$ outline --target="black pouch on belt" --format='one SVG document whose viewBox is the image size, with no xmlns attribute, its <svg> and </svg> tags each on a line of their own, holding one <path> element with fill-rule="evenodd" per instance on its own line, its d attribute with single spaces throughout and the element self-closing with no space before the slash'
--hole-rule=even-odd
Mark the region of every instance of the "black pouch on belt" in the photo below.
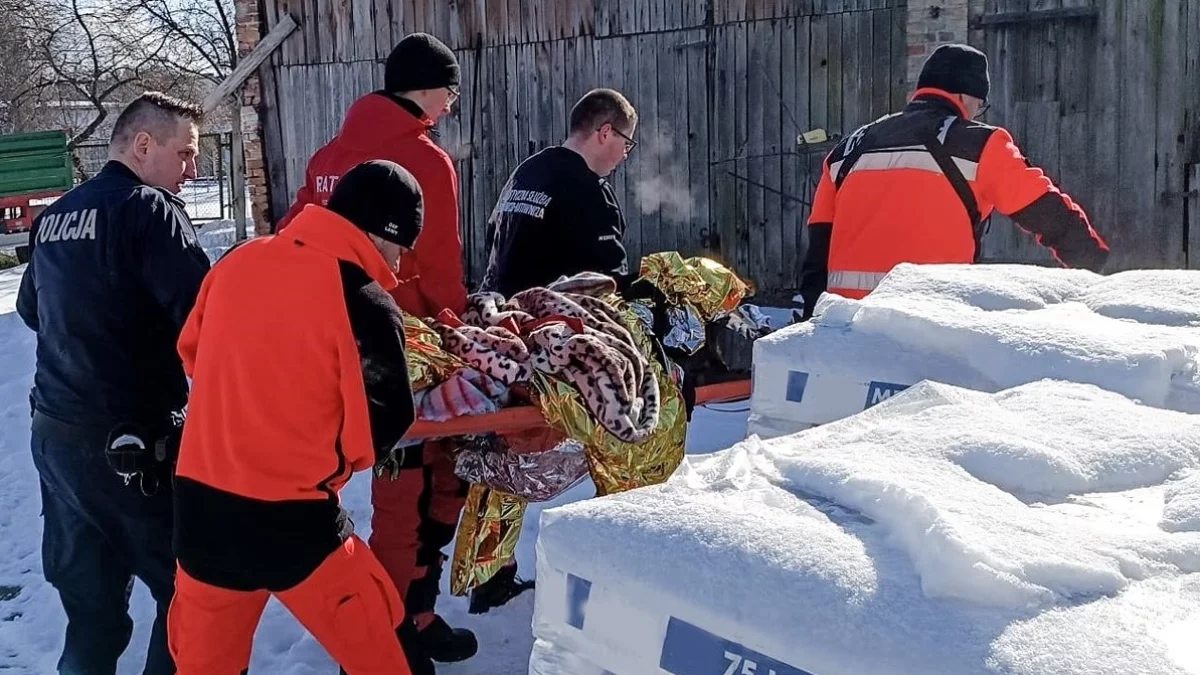
<svg viewBox="0 0 1200 675">
<path fill-rule="evenodd" d="M 164 481 L 169 481 L 177 458 L 182 429 L 182 415 L 173 415 L 172 423 L 165 433 L 150 433 L 144 428 L 134 424 L 121 424 L 110 431 L 105 446 L 105 456 L 110 467 L 128 484 L 136 478 L 144 495 L 153 496 L 158 493 Z"/>
</svg>

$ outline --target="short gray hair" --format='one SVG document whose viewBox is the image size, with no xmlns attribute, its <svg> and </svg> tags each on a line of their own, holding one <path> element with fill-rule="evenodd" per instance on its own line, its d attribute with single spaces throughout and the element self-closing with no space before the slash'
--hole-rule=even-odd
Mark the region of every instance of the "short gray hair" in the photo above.
<svg viewBox="0 0 1200 675">
<path fill-rule="evenodd" d="M 186 119 L 198 124 L 202 121 L 204 114 L 200 106 L 160 92 L 149 91 L 141 94 L 125 107 L 116 120 L 110 142 L 110 147 L 123 150 L 128 147 L 137 133 L 144 131 L 150 134 L 160 145 L 176 133 L 179 120 Z"/>
</svg>

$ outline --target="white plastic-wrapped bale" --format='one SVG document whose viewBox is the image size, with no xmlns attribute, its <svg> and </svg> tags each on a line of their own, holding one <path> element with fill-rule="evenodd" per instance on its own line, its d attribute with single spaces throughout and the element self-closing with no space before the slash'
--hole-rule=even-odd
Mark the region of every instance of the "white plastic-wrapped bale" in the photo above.
<svg viewBox="0 0 1200 675">
<path fill-rule="evenodd" d="M 874 292 L 861 301 L 824 295 L 811 322 L 791 326 L 754 343 L 754 384 L 749 431 L 767 437 L 783 435 L 855 414 L 924 379 L 990 392 L 1049 377 L 1098 385 L 1152 406 L 1200 413 L 1200 271 L 1132 271 L 1105 277 L 1087 271 L 1010 265 L 902 265 L 894 269 Z"/>
<path fill-rule="evenodd" d="M 1200 416 L 1147 407 L 1094 386 L 1043 380 L 993 394 L 925 382 L 859 415 L 791 436 L 761 442 L 756 436 L 722 453 L 690 457 L 667 484 L 545 511 L 538 541 L 538 584 L 530 675 L 647 675 L 1105 675 L 1116 672 L 1173 675 L 1200 674 L 1200 649 L 1193 638 L 1200 623 L 1200 534 L 1193 526 L 1200 514 L 1188 474 L 1200 468 Z"/>
</svg>

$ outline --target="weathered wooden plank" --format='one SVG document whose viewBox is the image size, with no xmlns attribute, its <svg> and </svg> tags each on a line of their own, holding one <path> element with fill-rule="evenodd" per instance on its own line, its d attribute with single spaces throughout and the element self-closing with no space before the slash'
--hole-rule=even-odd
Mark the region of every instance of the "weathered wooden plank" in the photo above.
<svg viewBox="0 0 1200 675">
<path fill-rule="evenodd" d="M 285 79 L 288 66 L 267 66 L 262 71 L 262 86 L 264 109 L 262 114 L 263 136 L 262 140 L 264 167 L 268 183 L 269 209 L 269 223 L 256 223 L 256 231 L 263 233 L 264 225 L 269 226 L 268 231 L 274 231 L 274 224 L 286 210 L 290 201 L 288 186 L 289 161 L 288 157 L 289 137 L 282 132 L 283 119 L 280 108 L 280 94 L 278 84 Z"/>
<path fill-rule="evenodd" d="M 638 134 L 647 141 L 647 147 L 636 153 L 637 179 L 633 192 L 642 215 L 641 234 L 642 256 L 662 250 L 662 222 L 661 211 L 654 202 L 657 196 L 654 191 L 662 179 L 661 162 L 664 147 L 669 141 L 664 138 L 658 104 L 657 71 L 659 67 L 656 38 L 653 34 L 637 36 L 639 107 L 641 111 Z"/>
<path fill-rule="evenodd" d="M 504 114 L 503 145 L 502 160 L 496 169 L 502 176 L 507 176 L 519 160 L 520 148 L 517 116 L 520 111 L 520 100 L 519 93 L 523 74 L 518 71 L 518 53 L 519 45 L 506 45 L 501 50 L 504 62 L 504 90 L 507 95 L 502 109 Z"/>
<path fill-rule="evenodd" d="M 372 60 L 376 58 L 376 51 L 375 38 L 378 33 L 378 28 L 375 19 L 375 0 L 354 0 L 355 11 L 353 16 L 354 24 L 352 38 L 355 43 L 355 58 L 359 60 Z M 391 32 L 385 15 L 383 22 L 385 29 Z"/>
<path fill-rule="evenodd" d="M 1059 26 L 1062 36 L 1059 42 L 1058 99 L 1062 102 L 1064 115 L 1070 115 L 1088 110 L 1089 98 L 1089 87 L 1096 58 L 1094 34 L 1095 28 L 1089 24 L 1068 23 Z"/>
<path fill-rule="evenodd" d="M 810 88 L 809 84 L 811 35 L 810 30 L 811 19 L 806 16 L 795 19 L 794 78 L 789 78 L 795 82 L 792 108 L 797 116 L 796 127 L 787 138 L 787 150 L 793 154 L 785 155 L 783 163 L 784 171 L 782 179 L 785 192 L 807 200 L 812 199 L 807 157 L 797 156 L 797 136 L 814 126 L 810 114 Z M 792 200 L 784 200 L 785 212 L 790 223 L 783 231 L 785 280 L 790 288 L 798 288 L 800 267 L 803 259 L 808 208 Z"/>
<path fill-rule="evenodd" d="M 485 4 L 483 38 L 485 46 L 492 47 L 502 43 L 507 33 L 508 17 L 507 0 L 484 0 Z"/>
<path fill-rule="evenodd" d="M 830 98 L 829 35 L 830 16 L 818 15 L 811 18 L 810 29 L 811 38 L 809 78 L 810 104 L 809 114 L 810 126 L 814 128 L 825 128 L 831 133 L 841 130 L 830 128 L 829 102 Z"/>
<path fill-rule="evenodd" d="M 640 159 L 646 148 L 638 148 L 633 156 L 616 170 L 610 179 L 622 205 L 627 224 L 625 240 L 631 264 L 636 264 L 643 253 L 642 242 L 642 215 L 636 199 L 636 189 L 640 175 Z M 621 90 L 639 113 L 639 123 L 638 136 L 645 137 L 646 102 L 641 94 L 638 44 L 637 37 L 629 36 L 606 41 L 612 48 L 610 53 L 616 61 L 614 65 L 614 77 L 619 78 Z"/>
<path fill-rule="evenodd" d="M 1088 212 L 1095 229 L 1115 247 L 1114 232 L 1121 225 L 1117 222 L 1116 209 L 1119 170 L 1118 147 L 1118 110 L 1120 91 L 1119 65 L 1121 61 L 1119 28 L 1122 17 L 1118 3 L 1108 2 L 1098 6 L 1102 12 L 1096 24 L 1094 62 L 1089 90 L 1089 137 L 1087 153 L 1091 163 L 1090 180 L 1093 190 Z M 1110 264 L 1109 269 L 1115 269 L 1115 264 Z"/>
<path fill-rule="evenodd" d="M 595 35 L 598 37 L 607 37 L 614 34 L 616 25 L 619 20 L 619 13 L 618 0 L 595 0 Z"/>
<path fill-rule="evenodd" d="M 747 62 L 749 35 L 749 24 L 738 24 L 734 26 L 735 94 L 735 136 L 734 157 L 743 158 L 749 154 L 749 120 L 750 112 L 748 104 L 751 67 Z M 750 246 L 749 188 L 745 181 L 749 171 L 748 161 L 739 158 L 733 165 L 736 175 L 742 177 L 736 180 L 734 186 L 736 205 L 734 215 L 737 236 L 727 244 L 731 262 L 739 270 L 748 270 Z M 744 16 L 744 4 L 738 16 Z"/>
<path fill-rule="evenodd" d="M 891 83 L 889 112 L 899 111 L 905 104 L 911 91 L 915 88 L 915 81 L 911 87 L 907 77 L 907 13 L 904 8 L 888 9 L 889 18 L 891 47 L 890 51 L 891 57 L 890 73 Z"/>
<path fill-rule="evenodd" d="M 320 18 L 317 12 L 317 5 L 316 0 L 297 0 L 296 6 L 299 10 L 297 20 L 301 27 L 304 37 L 303 48 L 298 52 L 296 60 L 292 63 L 301 64 L 307 64 L 320 59 L 317 35 Z"/>
<path fill-rule="evenodd" d="M 390 31 L 391 35 L 392 46 L 398 43 L 407 33 L 406 22 L 411 21 L 411 2 L 405 2 L 401 0 L 378 0 L 387 4 L 390 14 L 389 14 L 391 29 Z M 388 54 L 385 53 L 380 56 L 385 59 Z M 390 53 L 390 47 L 387 51 Z"/>
<path fill-rule="evenodd" d="M 842 70 L 842 100 L 840 106 L 843 132 L 848 133 L 862 125 L 866 120 L 869 113 L 870 89 L 869 75 L 864 79 L 864 72 L 868 72 L 865 67 L 870 62 L 864 62 L 861 45 L 864 41 L 868 50 L 870 46 L 869 22 L 866 36 L 860 33 L 861 24 L 858 19 L 868 14 L 861 12 L 842 16 L 841 53 L 838 62 Z"/>
<path fill-rule="evenodd" d="M 828 16 L 828 56 L 829 65 L 828 88 L 828 123 L 831 131 L 849 133 L 854 130 L 846 124 L 844 102 L 847 80 L 846 62 L 843 47 L 843 36 L 844 24 L 848 23 L 846 14 L 839 13 Z"/>
<path fill-rule="evenodd" d="M 734 132 L 736 120 L 735 86 L 734 27 L 726 25 L 716 29 L 715 58 L 716 76 L 712 96 L 714 103 L 710 108 L 713 141 L 710 146 L 710 171 L 711 197 L 709 235 L 704 243 L 711 255 L 725 261 L 729 261 L 726 251 L 729 244 L 735 238 L 735 211 L 734 181 L 727 173 L 736 167 L 730 160 L 734 155 Z"/>
<path fill-rule="evenodd" d="M 534 44 L 528 43 L 513 45 L 516 56 L 514 79 L 509 81 L 509 87 L 516 91 L 515 103 L 511 98 L 509 115 L 514 121 L 513 150 L 510 159 L 510 168 L 532 154 L 532 137 L 531 120 L 537 113 L 536 97 L 537 93 L 537 74 L 534 62 Z"/>
<path fill-rule="evenodd" d="M 549 99 L 551 118 L 551 125 L 546 134 L 547 144 L 557 144 L 562 142 L 566 135 L 566 109 L 571 103 L 567 103 L 567 83 L 568 73 L 573 66 L 573 58 L 574 44 L 579 40 L 574 39 L 553 42 L 551 46 L 552 82 L 552 90 Z"/>
<path fill-rule="evenodd" d="M 657 102 L 659 121 L 659 136 L 662 142 L 659 151 L 659 178 L 664 187 L 659 194 L 662 200 L 659 206 L 659 232 L 658 245 L 662 251 L 679 251 L 686 243 L 686 233 L 680 232 L 687 227 L 688 204 L 686 173 L 688 157 L 686 106 L 686 65 L 682 51 L 675 47 L 686 34 L 685 32 L 657 33 L 655 50 L 658 62 L 656 76 Z"/>
<path fill-rule="evenodd" d="M 709 167 L 710 145 L 709 89 L 713 80 L 709 76 L 706 51 L 698 49 L 682 50 L 686 63 L 686 73 L 685 84 L 687 96 L 686 115 L 687 119 L 688 177 L 689 192 L 692 200 L 689 209 L 688 226 L 685 250 L 690 256 L 705 253 L 702 237 L 714 225 L 710 219 L 710 174 Z M 693 31 L 686 34 L 688 41 L 705 38 L 705 31 Z"/>
<path fill-rule="evenodd" d="M 772 281 L 771 271 L 767 265 L 765 231 L 769 225 L 765 220 L 765 201 L 767 196 L 761 186 L 766 184 L 764 172 L 764 156 L 767 152 L 764 129 L 764 109 L 769 88 L 765 81 L 768 71 L 769 44 L 768 21 L 746 23 L 747 63 L 746 145 L 742 154 L 750 158 L 746 163 L 746 171 L 740 174 L 750 181 L 745 187 L 746 201 L 744 219 L 746 231 L 744 237 L 748 248 L 746 255 L 749 267 L 738 270 L 749 274 L 759 285 L 770 285 Z"/>
<path fill-rule="evenodd" d="M 685 0 L 665 0 L 666 3 L 665 12 L 664 24 L 667 29 L 680 29 L 692 27 L 685 19 L 683 6 Z"/>
<path fill-rule="evenodd" d="M 393 4 L 387 0 L 372 0 L 371 20 L 374 31 L 373 52 L 369 58 L 380 59 L 386 59 L 394 44 L 392 36 L 392 18 Z"/>
<path fill-rule="evenodd" d="M 557 88 L 554 77 L 554 66 L 551 42 L 543 42 L 535 46 L 535 61 L 538 75 L 536 103 L 537 114 L 532 123 L 537 151 L 559 140 L 555 124 L 555 109 L 560 107 L 561 96 L 556 97 Z"/>
<path fill-rule="evenodd" d="M 499 113 L 500 102 L 505 97 L 498 84 L 503 81 L 502 55 L 499 48 L 488 48 L 482 52 L 479 99 L 481 103 L 479 124 L 477 155 L 480 159 L 475 168 L 475 192 L 478 205 L 479 220 L 475 224 L 476 240 L 480 242 L 472 253 L 475 264 L 486 272 L 486 257 L 488 253 L 486 245 L 487 219 L 498 198 L 502 183 L 508 176 L 501 176 L 498 167 L 501 162 L 501 143 L 499 137 L 504 126 Z"/>
<path fill-rule="evenodd" d="M 262 3 L 262 15 L 260 20 L 263 22 L 260 28 L 262 36 L 266 36 L 273 27 L 279 22 L 280 14 L 280 5 L 285 4 L 285 0 L 270 0 Z M 285 45 L 281 45 L 280 47 L 271 53 L 268 62 L 271 66 L 276 66 L 285 61 L 288 50 Z M 302 38 L 297 35 L 292 38 L 302 40 Z"/>
<path fill-rule="evenodd" d="M 1184 238 L 1184 182 L 1188 161 L 1185 144 L 1185 107 L 1184 89 L 1187 45 L 1183 42 L 1186 38 L 1187 6 L 1191 0 L 1162 0 L 1161 40 L 1154 65 L 1159 81 L 1156 100 L 1152 101 L 1150 109 L 1156 113 L 1156 133 L 1154 207 L 1151 217 L 1151 225 L 1159 235 L 1166 255 L 1165 263 L 1173 267 L 1184 266 L 1187 242 Z"/>
<path fill-rule="evenodd" d="M 890 10 L 878 9 L 864 14 L 869 28 L 860 26 L 860 33 L 865 33 L 869 30 L 870 40 L 863 40 L 867 45 L 863 58 L 869 69 L 870 84 L 870 112 L 867 121 L 871 121 L 889 112 L 892 84 L 890 80 L 892 51 L 891 46 Z"/>
<path fill-rule="evenodd" d="M 1147 140 L 1146 127 L 1155 117 L 1155 94 L 1160 75 L 1153 50 L 1157 41 L 1153 37 L 1161 28 L 1161 13 L 1141 11 L 1126 4 L 1122 29 L 1120 52 L 1123 58 L 1119 96 L 1119 125 L 1117 137 L 1119 164 L 1117 219 L 1121 228 L 1114 236 L 1113 257 L 1118 268 L 1149 266 L 1157 267 L 1169 263 L 1171 259 L 1162 243 L 1163 237 L 1153 221 L 1155 198 L 1154 182 L 1155 168 L 1155 146 Z M 1146 242 L 1155 242 L 1150 251 Z"/>
<path fill-rule="evenodd" d="M 779 161 L 779 189 L 789 194 L 798 194 L 801 190 L 797 178 L 795 150 L 797 136 L 804 130 L 800 127 L 803 122 L 797 115 L 797 78 L 799 72 L 796 68 L 797 56 L 797 24 L 804 19 L 787 18 L 780 22 L 780 44 L 779 48 L 780 70 L 780 91 L 781 105 L 786 107 L 780 114 L 778 143 Z M 795 201 L 783 198 L 780 202 L 778 251 L 780 272 L 780 285 L 785 288 L 795 288 L 795 256 L 798 208 Z"/>
<path fill-rule="evenodd" d="M 649 176 L 641 186 L 639 197 L 643 210 L 648 211 L 655 229 L 649 238 L 646 253 L 662 251 L 677 250 L 677 242 L 673 231 L 677 226 L 675 191 L 679 186 L 674 175 L 679 149 L 675 137 L 676 123 L 675 114 L 679 105 L 674 96 L 673 79 L 677 77 L 674 64 L 674 44 L 680 33 L 670 34 L 657 33 L 647 36 L 652 70 L 648 76 L 653 86 L 653 118 L 654 145 L 645 156 Z M 647 125 L 639 135 L 644 138 L 651 129 Z"/>
<path fill-rule="evenodd" d="M 766 74 L 768 81 L 774 81 L 774 86 L 764 91 L 763 112 L 762 120 L 764 152 L 762 172 L 763 183 L 777 191 L 791 189 L 782 183 L 782 166 L 780 153 L 784 151 L 783 112 L 785 98 L 782 94 L 783 62 L 792 63 L 792 54 L 782 52 L 783 38 L 782 34 L 787 28 L 783 21 L 777 20 L 762 24 L 767 33 Z M 772 288 L 786 287 L 783 257 L 783 228 L 785 224 L 781 199 L 778 192 L 761 191 L 763 202 L 763 228 L 765 275 Z"/>
<path fill-rule="evenodd" d="M 1188 178 L 1187 185 L 1189 189 L 1187 197 L 1188 201 L 1187 211 L 1188 215 L 1187 227 L 1188 237 L 1188 248 L 1187 265 L 1189 269 L 1200 269 L 1200 163 L 1191 165 L 1187 174 Z"/>
<path fill-rule="evenodd" d="M 327 3 L 330 7 L 330 14 L 333 20 L 332 31 L 334 38 L 333 53 L 335 60 L 342 62 L 353 61 L 356 57 L 356 48 L 355 41 L 351 39 L 354 29 L 354 20 L 355 0 L 339 0 Z"/>
<path fill-rule="evenodd" d="M 1065 113 L 1059 122 L 1059 173 L 1054 177 L 1065 191 L 1091 215 L 1094 201 L 1093 169 L 1091 156 L 1092 118 L 1090 112 Z"/>
</svg>

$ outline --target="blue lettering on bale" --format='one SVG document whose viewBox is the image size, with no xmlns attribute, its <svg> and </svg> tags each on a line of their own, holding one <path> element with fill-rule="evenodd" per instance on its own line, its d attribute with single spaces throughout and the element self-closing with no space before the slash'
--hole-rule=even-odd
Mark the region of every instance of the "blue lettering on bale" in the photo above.
<svg viewBox="0 0 1200 675">
<path fill-rule="evenodd" d="M 802 401 L 807 385 L 809 374 L 801 371 L 789 371 L 786 388 L 786 401 L 798 403 Z"/>
<path fill-rule="evenodd" d="M 809 672 L 774 659 L 671 616 L 663 643 L 659 667 L 663 670 L 674 675 L 814 675 Z"/>
<path fill-rule="evenodd" d="M 590 598 L 591 582 L 577 576 L 568 573 L 566 593 L 567 605 L 567 622 L 570 626 L 582 630 L 585 622 L 587 605 Z"/>
<path fill-rule="evenodd" d="M 878 404 L 907 389 L 910 385 L 905 385 L 876 381 L 871 381 L 869 384 L 868 392 L 866 401 L 864 405 L 864 410 Z"/>
</svg>

